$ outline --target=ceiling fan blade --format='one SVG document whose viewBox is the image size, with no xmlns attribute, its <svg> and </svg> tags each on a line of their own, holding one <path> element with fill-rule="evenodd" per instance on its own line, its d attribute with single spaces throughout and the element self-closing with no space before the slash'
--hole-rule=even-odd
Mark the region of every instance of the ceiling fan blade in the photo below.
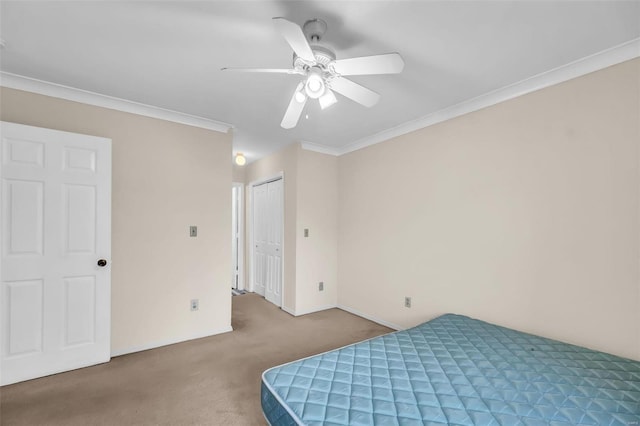
<svg viewBox="0 0 640 426">
<path fill-rule="evenodd" d="M 331 89 L 356 102 L 368 107 L 372 107 L 381 99 L 379 94 L 352 81 L 341 77 L 336 77 L 330 81 L 329 86 L 330 84 Z"/>
<path fill-rule="evenodd" d="M 386 74 L 394 74 L 402 72 L 404 66 L 404 62 L 400 54 L 396 53 L 378 55 L 353 58 L 337 60 L 333 63 L 333 67 L 336 72 L 341 75 L 363 75 Z"/>
<path fill-rule="evenodd" d="M 277 69 L 255 68 L 231 67 L 225 67 L 220 69 L 223 71 L 247 72 L 252 73 L 271 73 L 292 74 L 301 74 L 300 72 L 294 69 Z"/>
<path fill-rule="evenodd" d="M 298 57 L 310 62 L 314 63 L 316 62 L 315 57 L 300 26 L 292 22 L 280 17 L 275 17 L 273 20 L 277 28 L 294 51 Z"/>
<path fill-rule="evenodd" d="M 291 129 L 296 127 L 305 105 L 307 101 L 307 96 L 305 95 L 302 101 L 298 100 L 296 95 L 300 92 L 303 86 L 303 82 L 300 82 L 294 92 L 287 109 L 285 113 L 280 126 L 286 129 Z"/>
</svg>

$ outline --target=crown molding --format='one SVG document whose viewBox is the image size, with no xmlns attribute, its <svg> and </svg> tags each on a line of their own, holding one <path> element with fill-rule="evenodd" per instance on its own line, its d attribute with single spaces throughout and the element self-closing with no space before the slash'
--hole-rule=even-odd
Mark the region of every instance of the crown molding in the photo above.
<svg viewBox="0 0 640 426">
<path fill-rule="evenodd" d="M 45 81 L 6 72 L 0 72 L 0 86 L 68 100 L 95 106 L 144 116 L 225 133 L 234 127 L 230 124 L 144 104 L 84 90 Z"/>
<path fill-rule="evenodd" d="M 355 141 L 339 148 L 329 148 L 338 156 L 345 154 L 442 122 L 548 87 L 636 58 L 640 57 L 640 37 L 627 42 L 526 79 L 435 112 L 392 128 Z"/>
<path fill-rule="evenodd" d="M 560 83 L 633 59 L 640 57 L 640 37 L 515 83 L 490 92 L 372 135 L 359 139 L 341 147 L 334 147 L 313 142 L 301 141 L 301 147 L 306 150 L 337 156 L 345 154 L 439 123 Z M 6 72 L 0 72 L 0 86 L 26 91 L 106 108 L 226 133 L 233 128 L 231 124 L 126 100 Z"/>
<path fill-rule="evenodd" d="M 336 156 L 340 155 L 340 151 L 339 148 L 324 145 L 306 141 L 302 141 L 300 142 L 302 149 L 303 149 L 324 154 Z"/>
</svg>

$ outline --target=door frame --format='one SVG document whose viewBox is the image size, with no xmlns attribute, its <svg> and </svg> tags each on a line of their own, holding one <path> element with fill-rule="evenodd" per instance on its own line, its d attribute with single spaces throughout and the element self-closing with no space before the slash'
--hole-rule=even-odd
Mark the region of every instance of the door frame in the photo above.
<svg viewBox="0 0 640 426">
<path fill-rule="evenodd" d="M 280 171 L 272 175 L 250 182 L 246 187 L 247 201 L 246 206 L 246 210 L 249 215 L 246 225 L 247 236 L 250 246 L 248 263 L 249 271 L 249 291 L 254 293 L 255 289 L 254 270 L 255 265 L 254 261 L 255 257 L 255 248 L 253 226 L 254 220 L 253 187 L 279 180 L 282 180 L 282 211 L 281 258 L 281 268 L 282 272 L 281 281 L 281 293 L 280 308 L 282 308 L 284 299 L 285 288 L 284 284 L 285 280 L 285 250 L 286 250 L 284 237 L 285 215 L 285 179 L 284 172 Z"/>
<path fill-rule="evenodd" d="M 237 285 L 239 290 L 245 290 L 245 284 L 244 257 L 245 247 L 244 222 L 245 218 L 244 201 L 244 184 L 240 182 L 232 182 L 232 188 L 238 188 L 238 202 L 236 208 L 236 219 L 238 228 L 237 245 L 237 255 L 238 269 L 237 273 L 238 279 Z M 235 272 L 232 264 L 232 278 L 235 277 Z M 235 238 L 234 231 L 232 228 L 232 238 Z M 232 254 L 232 259 L 236 255 Z"/>
</svg>

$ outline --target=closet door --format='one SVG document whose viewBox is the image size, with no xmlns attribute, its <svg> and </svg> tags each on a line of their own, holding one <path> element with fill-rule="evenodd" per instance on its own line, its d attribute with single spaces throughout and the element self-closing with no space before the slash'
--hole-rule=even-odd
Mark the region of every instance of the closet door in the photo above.
<svg viewBox="0 0 640 426">
<path fill-rule="evenodd" d="M 254 280 L 256 292 L 265 296 L 267 300 L 280 307 L 282 303 L 282 266 L 283 210 L 283 179 L 279 179 L 258 185 L 253 187 L 254 195 L 254 243 L 255 247 L 254 258 Z"/>
<path fill-rule="evenodd" d="M 267 184 L 258 185 L 253 187 L 253 218 L 254 262 L 254 271 L 253 275 L 254 279 L 254 289 L 256 293 L 265 296 L 266 264 L 267 251 L 266 236 L 266 220 Z"/>
<path fill-rule="evenodd" d="M 265 285 L 265 298 L 272 303 L 281 307 L 282 299 L 282 242 L 283 220 L 283 199 L 282 195 L 283 191 L 282 179 L 268 183 L 267 194 L 267 209 L 266 238 L 267 265 Z"/>
</svg>

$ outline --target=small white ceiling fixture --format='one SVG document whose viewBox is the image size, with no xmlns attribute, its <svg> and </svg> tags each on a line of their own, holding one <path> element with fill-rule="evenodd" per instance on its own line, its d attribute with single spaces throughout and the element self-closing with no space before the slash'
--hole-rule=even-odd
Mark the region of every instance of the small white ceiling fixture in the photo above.
<svg viewBox="0 0 640 426">
<path fill-rule="evenodd" d="M 238 152 L 235 156 L 235 163 L 239 166 L 244 166 L 246 163 L 246 158 L 242 152 Z"/>
<path fill-rule="evenodd" d="M 295 128 L 308 99 L 318 99 L 321 109 L 326 109 L 337 102 L 334 91 L 366 107 L 373 107 L 379 100 L 379 94 L 342 76 L 355 75 L 395 74 L 403 72 L 404 62 L 400 54 L 394 53 L 337 60 L 334 51 L 319 43 L 328 26 L 322 19 L 310 19 L 301 27 L 296 24 L 283 18 L 277 17 L 272 19 L 279 31 L 294 51 L 293 69 L 239 68 L 222 68 L 221 70 L 246 72 L 296 74 L 304 77 L 295 90 L 281 123 L 281 128 L 290 129 Z"/>
</svg>

